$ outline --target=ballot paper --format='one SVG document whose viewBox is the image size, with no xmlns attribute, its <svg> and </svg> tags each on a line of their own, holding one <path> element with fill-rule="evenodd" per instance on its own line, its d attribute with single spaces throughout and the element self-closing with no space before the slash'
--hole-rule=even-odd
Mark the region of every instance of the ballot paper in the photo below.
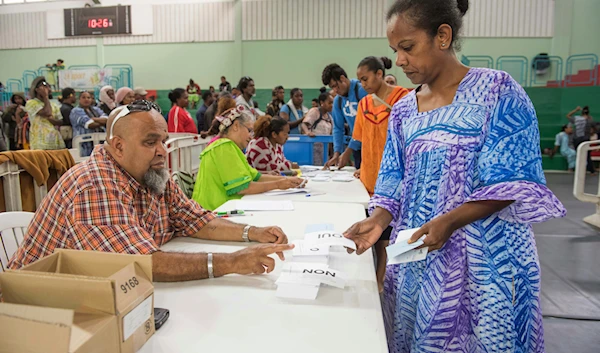
<svg viewBox="0 0 600 353">
<path fill-rule="evenodd" d="M 327 223 L 322 223 L 320 224 L 312 224 L 306 225 L 304 234 L 305 233 L 306 234 L 314 232 L 323 231 L 334 231 L 335 228 L 333 224 Z"/>
<path fill-rule="evenodd" d="M 293 240 L 294 247 L 291 251 L 291 261 L 296 262 L 318 263 L 327 264 L 329 260 L 329 246 L 320 246 L 307 244 L 302 240 Z"/>
<path fill-rule="evenodd" d="M 351 174 L 335 174 L 332 178 L 331 180 L 334 182 L 350 182 L 357 179 Z"/>
<path fill-rule="evenodd" d="M 388 259 L 388 265 L 400 264 L 404 263 L 420 261 L 426 258 L 428 252 L 428 248 L 417 249 L 411 250 L 395 257 L 391 259 Z"/>
<path fill-rule="evenodd" d="M 386 251 L 388 259 L 388 265 L 423 260 L 427 254 L 427 248 L 415 250 L 414 249 L 424 244 L 422 238 L 411 244 L 407 242 L 418 229 L 417 227 L 413 229 L 403 230 L 398 233 L 395 243 L 386 247 Z"/>
<path fill-rule="evenodd" d="M 325 246 L 339 246 L 348 248 L 356 250 L 356 244 L 351 240 L 344 237 L 341 233 L 337 233 L 334 231 L 317 231 L 305 234 L 305 243 L 309 244 Z"/>
<path fill-rule="evenodd" d="M 328 174 L 319 173 L 309 179 L 312 181 L 315 182 L 327 182 L 331 181 L 331 176 Z"/>
<path fill-rule="evenodd" d="M 283 283 L 290 284 L 313 285 L 320 283 L 343 289 L 345 286 L 345 275 L 340 271 L 331 268 L 326 264 L 297 263 L 293 262 L 284 264 L 280 277 L 276 283 L 277 284 Z"/>
<path fill-rule="evenodd" d="M 292 299 L 315 300 L 317 297 L 320 286 L 318 285 L 304 285 L 296 283 L 280 283 L 277 287 L 276 293 L 276 297 L 288 299 Z"/>
<path fill-rule="evenodd" d="M 262 201 L 240 200 L 235 200 L 235 209 L 239 210 L 248 211 L 289 211 L 294 210 L 294 206 L 292 201 L 288 200 L 280 201 Z"/>
<path fill-rule="evenodd" d="M 261 195 L 268 196 L 289 195 L 294 194 L 309 194 L 311 193 L 310 189 L 304 188 L 292 188 L 284 190 L 279 189 L 273 190 L 263 193 Z"/>
</svg>

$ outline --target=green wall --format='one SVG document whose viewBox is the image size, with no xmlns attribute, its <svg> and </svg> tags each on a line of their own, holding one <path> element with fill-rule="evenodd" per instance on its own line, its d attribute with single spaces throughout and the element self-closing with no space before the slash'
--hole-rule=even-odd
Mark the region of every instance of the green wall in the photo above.
<svg viewBox="0 0 600 353">
<path fill-rule="evenodd" d="M 184 43 L 105 46 L 102 38 L 97 38 L 97 46 L 9 50 L 0 50 L 0 81 L 4 82 L 9 78 L 19 78 L 23 71 L 37 68 L 60 57 L 65 59 L 67 65 L 84 64 L 96 64 L 101 66 L 112 63 L 130 63 L 134 68 L 134 84 L 153 89 L 168 89 L 185 85 L 191 76 L 204 88 L 218 84 L 220 75 L 226 75 L 233 84 L 241 75 L 249 75 L 255 79 L 257 87 L 267 89 L 279 84 L 290 88 L 294 86 L 315 88 L 321 86 L 320 75 L 322 68 L 329 63 L 336 62 L 343 66 L 352 77 L 358 62 L 367 55 L 382 55 L 393 56 L 386 39 L 299 40 L 265 41 L 241 41 L 241 6 L 237 6 L 236 15 L 236 40 L 231 42 L 205 43 Z M 597 17 L 600 12 L 600 0 L 556 0 L 555 19 L 555 34 L 553 38 L 465 38 L 461 55 L 489 55 L 495 58 L 502 55 L 523 55 L 530 58 L 541 52 L 546 52 L 564 57 L 581 53 L 594 53 L 600 56 L 600 41 L 597 36 L 600 31 L 600 22 Z M 390 71 L 397 76 L 401 85 L 411 86 L 399 69 L 395 68 Z"/>
</svg>

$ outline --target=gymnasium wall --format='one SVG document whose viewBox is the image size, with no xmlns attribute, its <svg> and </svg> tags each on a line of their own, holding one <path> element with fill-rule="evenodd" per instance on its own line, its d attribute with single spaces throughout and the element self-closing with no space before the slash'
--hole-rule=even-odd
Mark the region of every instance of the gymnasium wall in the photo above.
<svg viewBox="0 0 600 353">
<path fill-rule="evenodd" d="M 19 76 L 25 69 L 35 69 L 60 57 L 64 59 L 67 65 L 125 63 L 133 64 L 135 85 L 156 89 L 166 89 L 184 85 L 191 76 L 203 87 L 218 84 L 220 75 L 226 75 L 232 82 L 244 74 L 254 78 L 258 87 L 267 89 L 276 85 L 307 87 L 320 87 L 320 71 L 327 64 L 334 61 L 344 66 L 351 76 L 359 60 L 368 55 L 393 55 L 385 38 L 353 38 L 319 39 L 324 33 L 315 30 L 308 39 L 289 39 L 294 30 L 282 39 L 264 40 L 264 30 L 253 30 L 238 0 L 235 3 L 235 33 L 233 41 L 196 42 L 183 42 L 187 37 L 174 34 L 168 36 L 169 43 L 119 44 L 119 39 L 107 38 L 95 38 L 95 45 L 77 46 L 18 49 L 2 49 L 8 47 L 0 42 L 0 81 Z M 600 31 L 600 22 L 595 18 L 600 11 L 600 0 L 527 0 L 531 7 L 512 9 L 507 4 L 525 2 L 509 0 L 472 0 L 472 17 L 466 19 L 466 35 L 460 55 L 523 55 L 530 58 L 541 52 L 565 56 L 577 53 L 600 53 L 600 43 L 594 35 Z M 485 18 L 495 11 L 505 18 L 510 12 L 530 14 L 528 18 L 515 16 L 510 23 L 497 17 Z M 326 0 L 339 7 L 344 4 L 362 4 L 365 0 Z M 390 71 L 397 75 L 401 84 L 410 86 L 398 68 Z M 356 35 L 349 24 L 340 29 L 344 36 Z M 554 4 L 551 24 L 545 16 L 549 4 Z M 380 29 L 364 32 L 373 37 L 382 36 Z M 153 5 L 155 10 L 155 32 L 162 22 L 156 18 L 158 5 Z M 349 14 L 344 17 L 348 24 L 357 20 Z M 242 1 L 247 7 L 260 1 Z M 0 6 L 0 17 L 5 11 L 9 5 Z M 274 0 L 274 3 L 294 3 L 287 0 Z M 130 43 L 143 43 L 144 40 L 129 39 Z M 277 25 L 274 14 L 269 23 Z M 306 6 L 311 0 L 298 0 Z M 370 16 L 380 17 L 380 10 Z M 512 33 L 501 33 L 506 27 Z M 170 26 L 170 31 L 176 30 L 178 26 Z M 511 35 L 502 39 L 496 35 Z M 150 38 L 145 41 L 163 41 Z M 176 11 L 172 11 L 175 19 L 178 15 Z M 261 23 L 270 20 L 266 16 Z M 133 1 L 118 1 L 125 4 Z M 300 31 L 308 33 L 310 28 Z M 310 18 L 310 13 L 302 15 Z"/>
</svg>

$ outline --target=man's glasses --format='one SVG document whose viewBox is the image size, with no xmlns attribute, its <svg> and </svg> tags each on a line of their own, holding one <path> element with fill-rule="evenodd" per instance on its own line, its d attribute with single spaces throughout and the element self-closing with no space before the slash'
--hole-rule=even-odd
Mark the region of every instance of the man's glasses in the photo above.
<svg viewBox="0 0 600 353">
<path fill-rule="evenodd" d="M 111 140 L 114 137 L 113 132 L 114 127 L 117 121 L 121 118 L 135 112 L 141 112 L 154 110 L 162 114 L 161 108 L 155 103 L 144 100 L 137 100 L 123 108 L 117 115 L 113 121 L 110 130 L 109 136 L 107 140 Z"/>
</svg>

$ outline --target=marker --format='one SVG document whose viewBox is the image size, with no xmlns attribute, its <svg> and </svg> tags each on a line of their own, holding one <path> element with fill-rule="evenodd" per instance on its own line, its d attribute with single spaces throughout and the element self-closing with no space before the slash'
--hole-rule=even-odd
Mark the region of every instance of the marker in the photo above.
<svg viewBox="0 0 600 353">
<path fill-rule="evenodd" d="M 243 210 L 231 210 L 233 211 L 221 212 L 217 212 L 217 216 L 221 217 L 240 216 L 244 216 L 245 214 Z"/>
</svg>

